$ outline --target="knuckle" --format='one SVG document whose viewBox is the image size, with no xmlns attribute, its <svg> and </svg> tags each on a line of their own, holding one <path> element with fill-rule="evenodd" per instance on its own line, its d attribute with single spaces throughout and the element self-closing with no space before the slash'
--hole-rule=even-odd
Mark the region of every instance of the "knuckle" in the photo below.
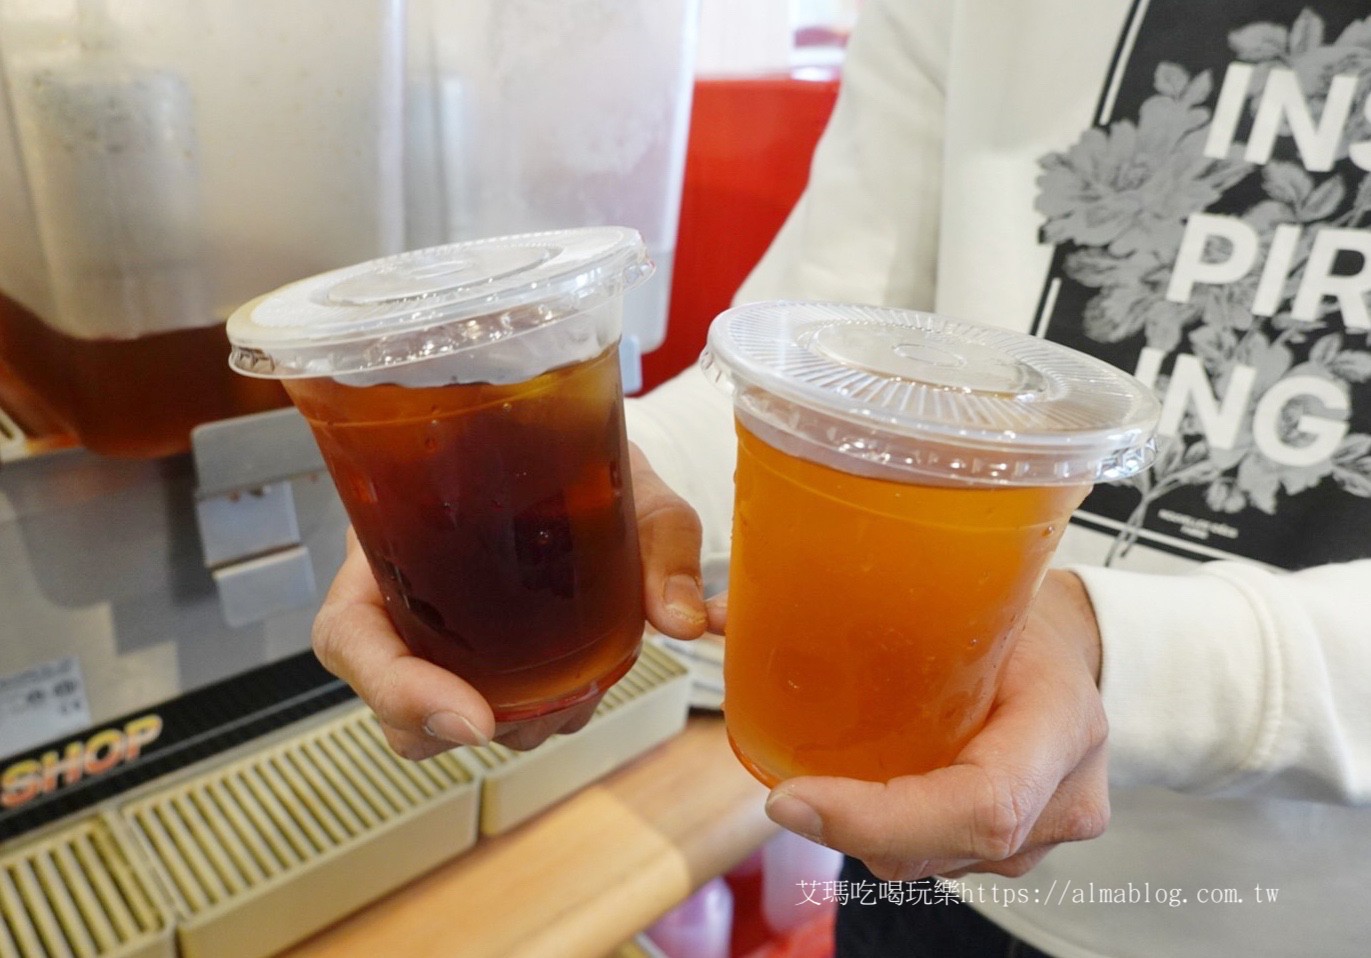
<svg viewBox="0 0 1371 958">
<path fill-rule="evenodd" d="M 317 613 L 311 627 L 311 646 L 317 659 L 331 673 L 337 675 L 337 630 L 335 626 L 336 617 L 332 606 L 325 604 Z"/>
<path fill-rule="evenodd" d="M 1097 748 L 1106 742 L 1109 732 L 1109 723 L 1101 702 L 1097 700 L 1086 717 L 1085 730 L 1087 748 L 1092 749 Z"/>
<path fill-rule="evenodd" d="M 662 486 L 660 490 L 655 490 L 647 496 L 638 517 L 640 525 L 646 526 L 661 525 L 668 525 L 692 537 L 702 536 L 702 523 L 695 511 L 681 498 Z"/>
<path fill-rule="evenodd" d="M 1077 841 L 1097 838 L 1104 834 L 1108 826 L 1111 814 L 1107 798 L 1103 800 L 1089 800 L 1079 803 L 1072 807 L 1065 817 L 1064 831 L 1060 841 Z"/>
<path fill-rule="evenodd" d="M 1026 811 L 1026 789 L 1013 780 L 1000 776 L 987 776 L 985 788 L 972 806 L 972 830 L 967 844 L 971 857 L 994 862 L 1004 861 L 1014 855 L 1022 845 L 1031 821 Z"/>
<path fill-rule="evenodd" d="M 408 720 L 401 687 L 398 681 L 399 669 L 393 664 L 385 670 L 364 698 L 383 724 L 398 731 L 414 734 L 416 722 Z"/>
</svg>

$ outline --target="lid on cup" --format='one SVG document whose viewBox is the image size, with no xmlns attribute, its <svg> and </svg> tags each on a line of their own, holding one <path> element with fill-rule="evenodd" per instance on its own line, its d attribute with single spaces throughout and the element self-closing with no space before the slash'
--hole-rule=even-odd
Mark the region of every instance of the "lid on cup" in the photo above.
<svg viewBox="0 0 1371 958">
<path fill-rule="evenodd" d="M 569 347 L 583 352 L 587 339 L 604 339 L 602 349 L 619 336 L 617 312 L 607 335 L 604 323 L 569 322 L 611 302 L 649 276 L 653 268 L 639 233 L 623 227 L 598 227 L 514 235 L 457 243 L 393 255 L 300 280 L 246 303 L 228 318 L 227 331 L 232 347 L 230 366 L 244 374 L 268 378 L 365 375 L 435 358 L 458 356 L 519 337 L 522 347 L 537 340 L 534 350 L 523 349 L 518 362 L 543 367 L 505 372 L 511 377 L 530 376 L 584 355 L 557 357 Z"/>
<path fill-rule="evenodd" d="M 1152 460 L 1159 406 L 1151 391 L 1133 377 L 1098 359 L 1036 337 L 909 310 L 822 303 L 774 302 L 739 307 L 722 313 L 712 324 L 701 364 L 709 378 L 732 392 L 736 412 L 749 424 L 761 423 L 769 441 L 778 437 L 788 451 L 847 471 L 887 478 L 1017 485 L 1080 484 L 1125 478 L 1144 468 Z"/>
</svg>

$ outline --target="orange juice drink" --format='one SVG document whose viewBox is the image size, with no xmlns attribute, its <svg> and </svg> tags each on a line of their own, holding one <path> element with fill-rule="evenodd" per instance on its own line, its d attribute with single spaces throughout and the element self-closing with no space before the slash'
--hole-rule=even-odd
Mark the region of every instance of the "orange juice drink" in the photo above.
<svg viewBox="0 0 1371 958">
<path fill-rule="evenodd" d="M 880 782 L 949 765 L 987 720 L 1007 657 L 1071 514 L 1098 478 L 1126 475 L 1146 461 L 1157 404 L 1139 383 L 1099 362 L 1038 340 L 922 314 L 818 304 L 766 304 L 723 313 L 712 330 L 705 368 L 733 391 L 739 439 L 725 662 L 725 717 L 730 741 L 741 762 L 767 786 L 798 775 L 830 775 Z"/>
<path fill-rule="evenodd" d="M 731 743 L 744 764 L 768 785 L 799 774 L 841 775 L 879 782 L 948 765 L 984 721 L 995 690 L 995 678 L 1072 511 L 1088 491 L 1082 486 L 1020 488 L 916 485 L 854 475 L 778 452 L 740 425 L 733 557 L 730 578 L 726 672 L 728 728 Z M 836 600 L 824 603 L 798 600 L 817 595 Z"/>
</svg>

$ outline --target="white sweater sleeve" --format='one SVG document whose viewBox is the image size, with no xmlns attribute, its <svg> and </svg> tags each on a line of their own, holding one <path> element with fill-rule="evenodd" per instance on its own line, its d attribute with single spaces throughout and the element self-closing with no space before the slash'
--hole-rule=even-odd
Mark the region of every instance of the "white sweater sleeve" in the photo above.
<svg viewBox="0 0 1371 958">
<path fill-rule="evenodd" d="M 1371 559 L 1289 573 L 1274 572 L 1235 562 L 1214 562 L 1186 575 L 1166 576 L 1078 567 L 1095 606 L 1104 644 L 1102 690 L 1110 723 L 1111 780 L 1117 784 L 1158 784 L 1178 790 L 1366 804 L 1371 801 Z"/>
</svg>

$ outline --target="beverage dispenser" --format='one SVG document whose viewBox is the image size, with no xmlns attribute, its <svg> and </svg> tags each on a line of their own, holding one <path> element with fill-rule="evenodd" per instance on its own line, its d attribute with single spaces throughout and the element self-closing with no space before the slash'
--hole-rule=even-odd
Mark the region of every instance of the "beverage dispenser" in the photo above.
<svg viewBox="0 0 1371 958">
<path fill-rule="evenodd" d="M 511 232 L 620 224 L 639 230 L 657 269 L 652 279 L 630 295 L 625 307 L 625 382 L 628 389 L 640 378 L 635 355 L 657 349 L 664 340 L 676 240 L 693 74 L 698 0 L 633 0 L 549 3 L 544 0 L 413 0 L 408 61 L 407 242 L 412 248 Z"/>
<path fill-rule="evenodd" d="M 237 381 L 224 367 L 223 320 L 233 307 L 261 290 L 329 266 L 399 249 L 403 241 L 402 162 L 404 7 L 382 0 L 351 4 L 348 17 L 329 17 L 315 0 L 130 4 L 8 0 L 0 5 L 5 115 L 0 118 L 0 168 L 5 169 L 1 217 L 20 228 L 6 230 L 0 255 L 0 289 L 9 299 L 3 340 L 9 363 L 86 448 L 105 454 L 155 456 L 185 451 L 193 425 L 285 404 L 279 391 Z"/>
<path fill-rule="evenodd" d="M 310 619 L 341 558 L 346 522 L 308 431 L 275 384 L 230 373 L 223 324 L 228 312 L 254 296 L 296 279 L 398 251 L 489 234 L 614 223 L 641 231 L 659 269 L 627 305 L 626 338 L 649 350 L 662 341 L 689 109 L 697 0 L 350 0 L 0 0 L 0 610 L 0 773 L 156 712 L 160 732 L 97 777 L 50 774 L 39 791 L 0 804 L 0 840 L 70 813 L 111 790 L 191 763 L 348 695 L 308 653 Z"/>
</svg>

